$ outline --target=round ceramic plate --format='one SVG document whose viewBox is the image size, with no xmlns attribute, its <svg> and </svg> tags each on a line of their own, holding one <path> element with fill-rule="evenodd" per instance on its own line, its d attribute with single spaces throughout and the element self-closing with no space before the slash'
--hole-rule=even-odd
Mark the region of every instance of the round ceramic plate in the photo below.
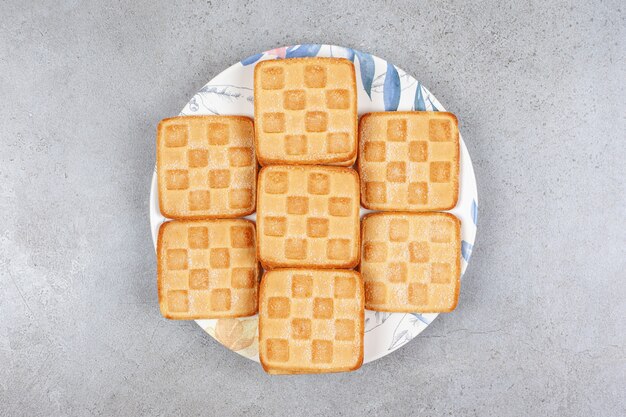
<svg viewBox="0 0 626 417">
<path fill-rule="evenodd" d="M 368 112 L 420 110 L 439 111 L 446 110 L 434 96 L 413 77 L 385 60 L 369 54 L 339 46 L 309 44 L 278 48 L 248 57 L 225 70 L 210 81 L 192 97 L 180 114 L 185 115 L 242 115 L 253 117 L 253 75 L 255 64 L 264 60 L 298 57 L 344 57 L 354 62 L 357 82 L 359 116 Z M 414 314 L 365 311 L 364 363 L 370 362 L 388 354 L 403 346 L 418 335 L 436 318 L 437 314 Z M 449 211 L 461 219 L 462 257 L 462 273 L 466 270 L 471 254 L 476 232 L 477 210 L 477 188 L 471 160 L 462 138 L 460 144 L 460 192 L 457 206 Z M 197 320 L 200 327 L 225 346 L 247 358 L 258 361 L 258 316 L 244 318 Z M 166 220 L 159 211 L 156 172 L 152 179 L 150 195 L 150 218 L 153 240 L 155 245 L 159 226 Z M 255 214 L 247 217 L 255 220 Z M 361 214 L 365 213 L 366 209 L 361 209 Z"/>
</svg>

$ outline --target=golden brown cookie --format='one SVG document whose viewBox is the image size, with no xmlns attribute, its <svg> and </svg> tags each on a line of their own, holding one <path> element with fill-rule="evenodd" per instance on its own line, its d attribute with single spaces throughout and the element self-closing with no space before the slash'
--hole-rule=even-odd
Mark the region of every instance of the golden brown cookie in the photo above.
<svg viewBox="0 0 626 417">
<path fill-rule="evenodd" d="M 457 119 L 453 114 L 442 112 L 382 112 L 366 114 L 362 117 L 359 124 L 359 152 L 358 167 L 361 180 L 361 200 L 364 207 L 374 210 L 393 211 L 423 211 L 446 210 L 453 208 L 457 204 L 459 184 L 459 136 Z"/>
<path fill-rule="evenodd" d="M 375 213 L 365 216 L 362 223 L 362 258 L 360 269 L 365 284 L 366 308 L 371 310 L 393 312 L 419 312 L 424 313 L 447 312 L 454 310 L 457 304 L 460 287 L 460 264 L 461 254 L 460 221 L 450 213 Z"/>
<path fill-rule="evenodd" d="M 172 221 L 162 224 L 159 233 L 157 245 L 157 265 L 159 304 L 164 317 L 172 319 L 197 319 L 227 317 L 238 317 L 254 315 L 257 310 L 257 294 L 259 269 L 256 257 L 255 230 L 253 222 L 241 219 L 230 220 Z"/>
<path fill-rule="evenodd" d="M 364 309 L 363 296 L 363 284 L 359 273 L 351 270 L 325 270 L 283 269 L 266 272 L 261 280 L 259 299 L 259 351 L 261 363 L 266 372 L 274 374 L 317 373 L 351 371 L 359 368 L 363 361 Z"/>
<path fill-rule="evenodd" d="M 249 118 L 237 116 L 185 116 L 165 119 L 159 123 L 157 138 L 157 172 L 160 210 L 164 216 L 177 219 L 194 219 L 235 217 L 244 216 L 254 212 L 257 164 L 255 159 L 253 122 Z"/>
<path fill-rule="evenodd" d="M 259 175 L 258 183 L 257 232 L 259 259 L 266 270 L 281 267 L 352 268 L 358 264 L 359 256 L 359 192 L 358 177 L 355 171 L 347 168 L 316 166 L 269 166 L 262 169 Z"/>
<path fill-rule="evenodd" d="M 255 125 L 256 133 L 255 138 L 258 159 L 261 165 L 280 164 L 327 164 L 349 166 L 353 164 L 357 153 L 357 98 L 354 66 L 349 60 L 337 58 L 295 58 L 260 62 L 255 68 L 254 83 Z"/>
</svg>

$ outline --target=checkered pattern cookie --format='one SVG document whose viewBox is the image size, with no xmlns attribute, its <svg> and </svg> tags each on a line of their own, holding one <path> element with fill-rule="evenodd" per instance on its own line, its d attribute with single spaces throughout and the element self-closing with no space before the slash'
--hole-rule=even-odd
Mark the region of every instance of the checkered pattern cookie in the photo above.
<svg viewBox="0 0 626 417">
<path fill-rule="evenodd" d="M 165 119 L 159 124 L 157 139 L 157 166 L 160 210 L 165 217 L 181 219 L 194 219 L 243 216 L 251 213 L 255 210 L 256 165 L 253 142 L 253 123 L 249 118 L 236 116 L 185 116 Z"/>
<path fill-rule="evenodd" d="M 460 221 L 450 213 L 375 213 L 366 216 L 362 223 L 362 259 L 360 270 L 365 284 L 366 308 L 377 311 L 434 313 L 452 311 L 456 307 L 460 286 Z"/>
<path fill-rule="evenodd" d="M 453 208 L 457 204 L 459 183 L 459 137 L 457 119 L 453 114 L 442 112 L 383 112 L 366 114 L 361 119 L 359 126 L 359 154 L 358 167 L 361 178 L 361 191 L 362 205 L 368 209 L 388 211 L 422 211 L 445 210 Z"/>
<path fill-rule="evenodd" d="M 260 62 L 255 68 L 254 83 L 256 144 L 258 158 L 261 165 L 278 164 L 325 164 L 349 166 L 353 164 L 357 153 L 357 113 L 355 72 L 353 64 L 346 59 L 332 58 L 301 58 L 297 59 L 272 60 Z"/>
<path fill-rule="evenodd" d="M 254 223 L 241 219 L 232 220 L 172 221 L 164 223 L 159 230 L 157 249 L 157 264 L 159 303 L 163 316 L 172 319 L 194 319 L 250 316 L 257 312 L 257 293 L 259 269 L 256 259 L 256 252 Z"/>
<path fill-rule="evenodd" d="M 355 171 L 347 168 L 315 166 L 272 166 L 261 169 L 258 181 L 257 234 L 259 259 L 266 270 L 281 267 L 352 268 L 358 264 L 359 256 L 359 192 L 358 177 Z"/>
<path fill-rule="evenodd" d="M 259 346 L 260 360 L 265 370 L 272 374 L 338 372 L 355 370 L 361 366 L 363 359 L 364 312 L 362 280 L 358 272 L 346 270 L 324 270 L 285 269 L 266 272 L 261 282 L 259 301 Z"/>
</svg>

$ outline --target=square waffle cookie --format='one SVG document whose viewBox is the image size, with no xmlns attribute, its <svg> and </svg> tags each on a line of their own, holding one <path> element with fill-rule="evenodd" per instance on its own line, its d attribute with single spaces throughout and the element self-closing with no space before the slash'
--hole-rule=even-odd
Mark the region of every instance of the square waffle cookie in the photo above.
<svg viewBox="0 0 626 417">
<path fill-rule="evenodd" d="M 453 114 L 442 112 L 382 112 L 366 114 L 361 118 L 359 126 L 359 152 L 358 167 L 361 178 L 361 200 L 364 207 L 374 210 L 393 211 L 397 210 L 410 211 L 423 211 L 446 210 L 453 208 L 458 201 L 459 175 L 459 136 L 457 119 Z"/>
<path fill-rule="evenodd" d="M 257 294 L 259 269 L 256 257 L 255 231 L 253 222 L 243 219 L 221 220 L 187 221 L 170 221 L 161 225 L 157 245 L 157 267 L 159 304 L 163 316 L 170 319 L 195 319 L 250 316 L 257 312 Z"/>
<path fill-rule="evenodd" d="M 450 213 L 374 213 L 366 216 L 362 223 L 362 258 L 360 269 L 365 285 L 366 308 L 371 310 L 393 312 L 419 312 L 423 313 L 450 312 L 456 308 L 460 287 L 460 260 L 461 256 L 460 221 Z"/>
<path fill-rule="evenodd" d="M 258 178 L 257 225 L 258 257 L 265 269 L 281 267 L 352 268 L 358 264 L 359 256 L 359 182 L 357 172 L 348 168 L 317 166 L 269 166 L 262 169 Z"/>
<path fill-rule="evenodd" d="M 263 61 L 256 66 L 254 75 L 255 135 L 257 155 L 261 165 L 278 164 L 325 164 L 349 166 L 354 163 L 357 153 L 357 101 L 355 72 L 353 64 L 346 59 L 334 58 L 298 58 Z"/>
<path fill-rule="evenodd" d="M 254 213 L 257 163 L 255 159 L 253 140 L 254 130 L 252 120 L 246 117 L 234 116 L 184 116 L 165 119 L 159 123 L 157 138 L 157 168 L 159 203 L 160 209 L 164 216 L 177 219 L 197 219 L 223 217 L 239 217 Z"/>
<path fill-rule="evenodd" d="M 363 361 L 364 309 L 363 298 L 363 284 L 359 273 L 351 270 L 322 270 L 284 269 L 265 272 L 260 285 L 259 306 L 259 351 L 261 363 L 266 372 L 273 374 L 317 373 L 351 371 L 359 368 Z"/>
</svg>

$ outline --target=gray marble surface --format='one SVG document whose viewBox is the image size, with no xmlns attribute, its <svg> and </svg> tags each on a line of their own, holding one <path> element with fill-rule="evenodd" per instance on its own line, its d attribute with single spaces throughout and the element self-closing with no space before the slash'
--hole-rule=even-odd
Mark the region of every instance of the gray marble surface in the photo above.
<svg viewBox="0 0 626 417">
<path fill-rule="evenodd" d="M 0 29 L 0 292 L 0 416 L 125 415 L 299 415 L 606 416 L 626 416 L 626 324 L 625 144 L 626 16 L 623 2 L 463 1 L 411 2 L 306 1 L 291 7 L 268 1 L 196 2 L 29 2 L 3 1 Z M 161 118 L 177 114 L 191 95 L 222 69 L 248 55 L 277 46 L 308 42 L 341 44 L 382 56 L 419 78 L 458 118 L 475 165 L 480 199 L 479 229 L 474 254 L 463 283 L 459 307 L 453 314 L 442 316 L 406 347 L 353 373 L 322 376 L 268 377 L 260 367 L 223 348 L 193 323 L 163 320 L 156 305 L 155 260 L 148 222 L 148 191 L 154 164 L 155 126 Z"/>
</svg>

